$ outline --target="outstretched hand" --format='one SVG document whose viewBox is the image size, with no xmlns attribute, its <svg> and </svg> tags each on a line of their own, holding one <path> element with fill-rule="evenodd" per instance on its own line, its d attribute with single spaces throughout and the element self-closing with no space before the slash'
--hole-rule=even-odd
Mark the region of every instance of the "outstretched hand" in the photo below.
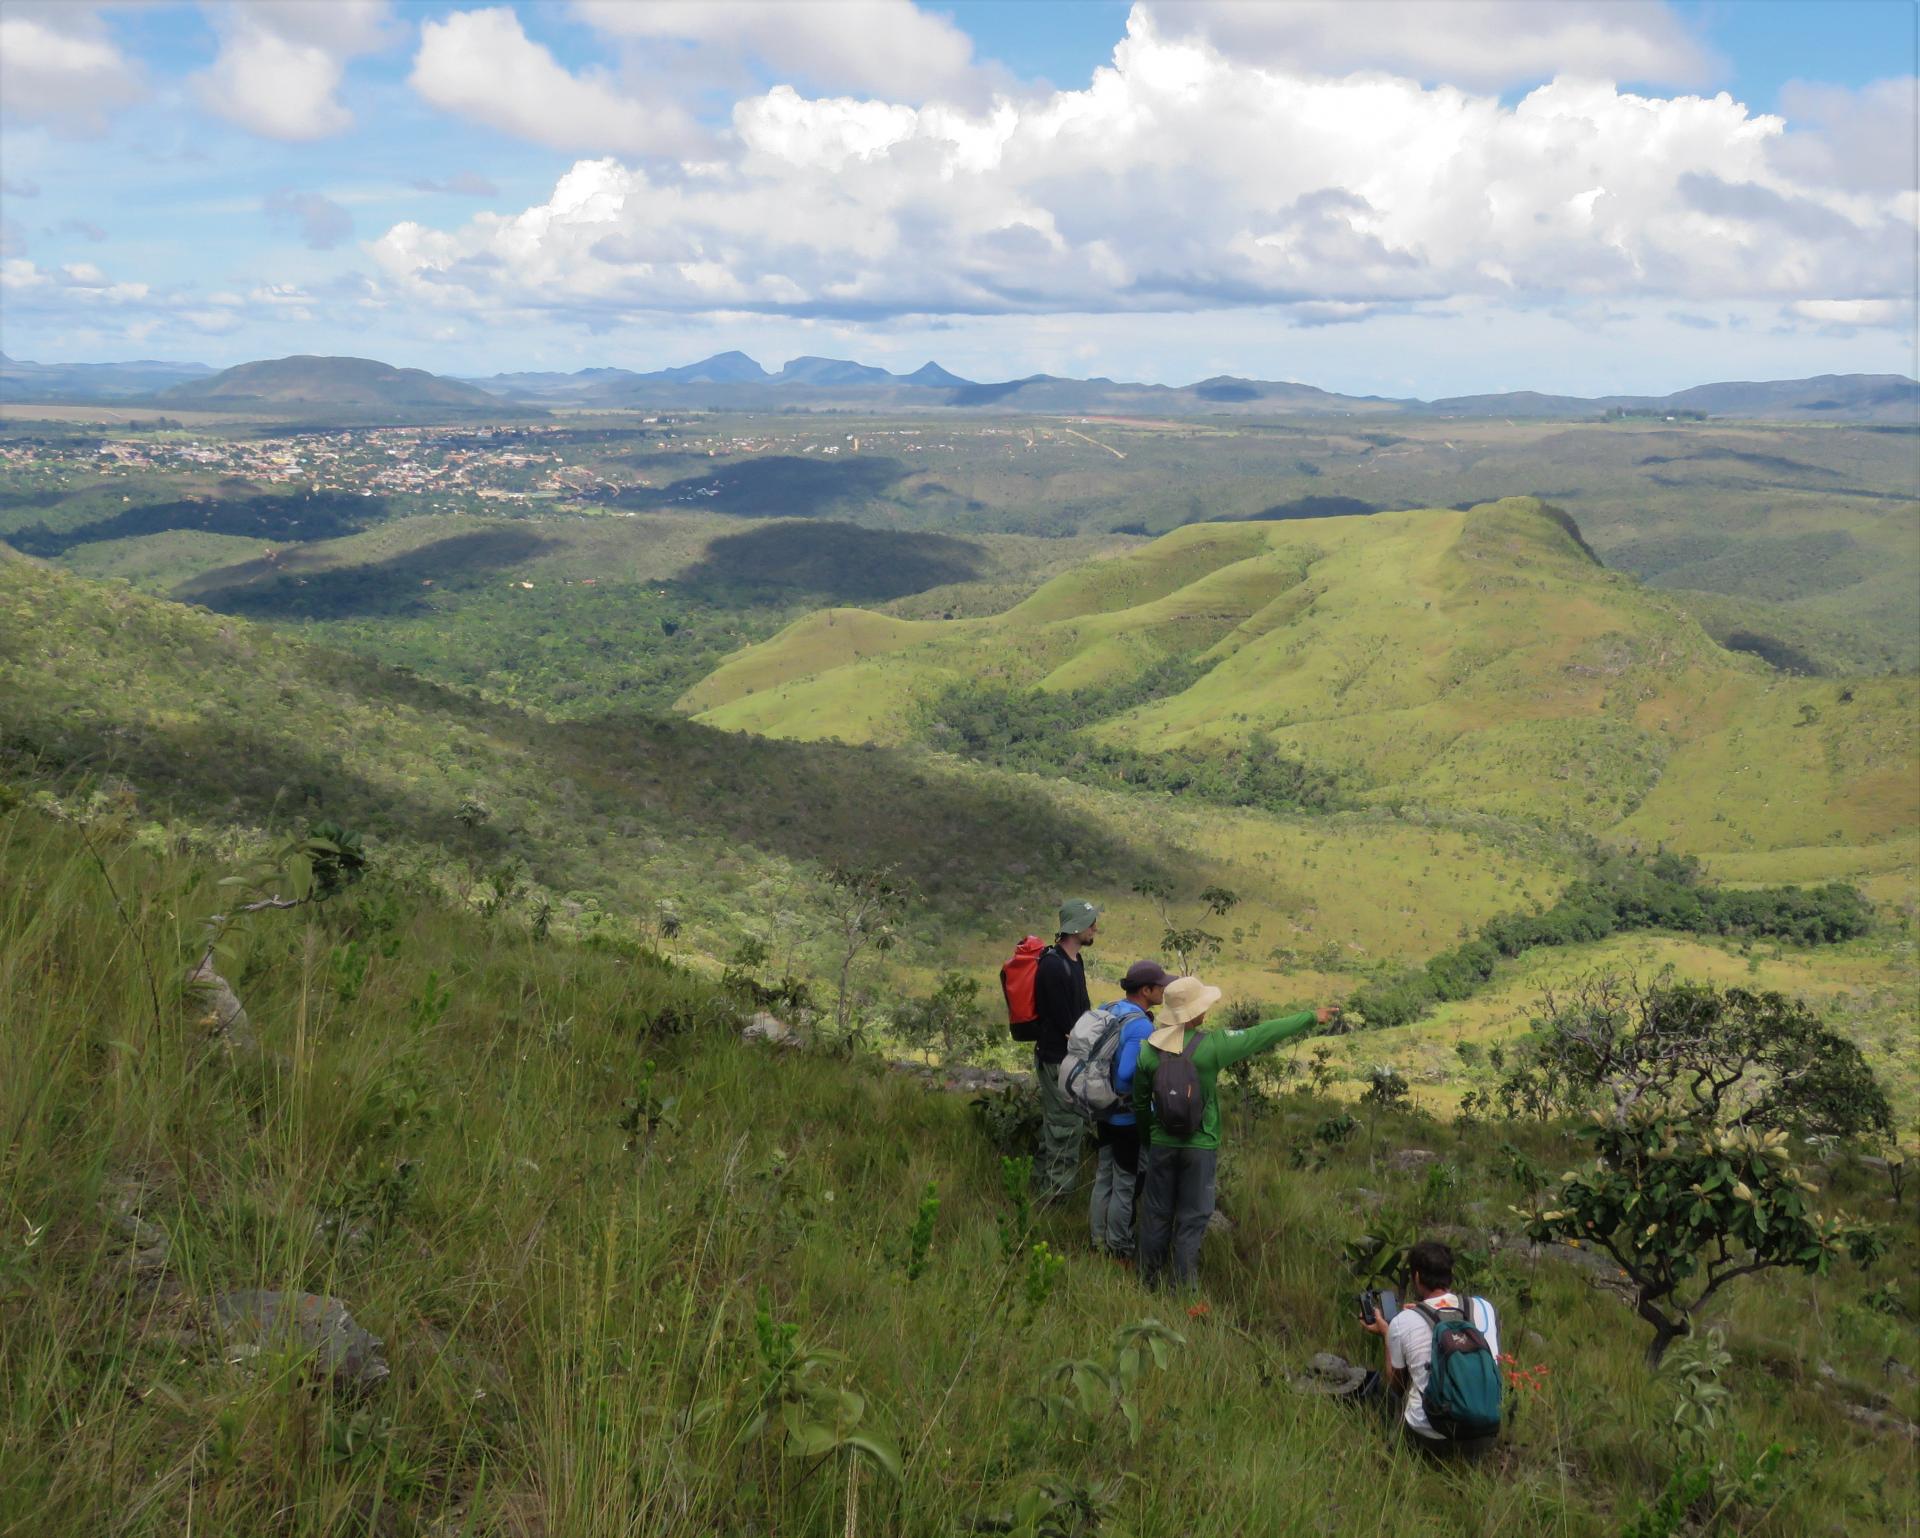
<svg viewBox="0 0 1920 1538">
<path fill-rule="evenodd" d="M 1339 1019 L 1341 1012 L 1341 1006 L 1337 1004 L 1319 1006 L 1314 1013 L 1317 1023 L 1323 1026 Z"/>
</svg>

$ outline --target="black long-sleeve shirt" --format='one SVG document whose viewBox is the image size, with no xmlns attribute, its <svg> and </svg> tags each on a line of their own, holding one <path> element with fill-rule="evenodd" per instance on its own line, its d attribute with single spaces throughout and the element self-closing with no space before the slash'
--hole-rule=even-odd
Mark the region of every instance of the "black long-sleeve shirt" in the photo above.
<svg viewBox="0 0 1920 1538">
<path fill-rule="evenodd" d="M 1056 947 L 1048 947 L 1038 961 L 1035 979 L 1035 996 L 1039 1033 L 1035 1044 L 1038 1061 L 1048 1064 L 1059 1063 L 1066 1057 L 1068 1038 L 1075 1023 L 1091 1007 L 1085 976 L 1084 962 L 1078 957 L 1070 957 Z"/>
</svg>

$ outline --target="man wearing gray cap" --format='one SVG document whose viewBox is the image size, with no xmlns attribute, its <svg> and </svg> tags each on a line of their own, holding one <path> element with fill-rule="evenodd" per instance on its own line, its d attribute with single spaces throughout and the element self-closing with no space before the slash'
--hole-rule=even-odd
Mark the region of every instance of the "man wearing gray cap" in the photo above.
<svg viewBox="0 0 1920 1538">
<path fill-rule="evenodd" d="M 1033 1167 L 1033 1191 L 1044 1202 L 1069 1196 L 1075 1188 L 1087 1124 L 1085 1117 L 1066 1096 L 1059 1083 L 1059 1066 L 1067 1054 L 1068 1038 L 1077 1020 L 1091 1008 L 1081 952 L 1095 941 L 1099 909 L 1091 900 L 1077 899 L 1064 902 L 1059 911 L 1055 943 L 1042 953 L 1034 976 L 1038 1034 L 1035 1044 L 1035 1071 L 1043 1110 Z"/>
</svg>

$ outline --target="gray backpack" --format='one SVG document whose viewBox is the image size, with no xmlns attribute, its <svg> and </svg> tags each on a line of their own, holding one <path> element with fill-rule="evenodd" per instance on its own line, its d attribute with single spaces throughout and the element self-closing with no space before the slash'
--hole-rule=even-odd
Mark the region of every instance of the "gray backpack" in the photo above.
<svg viewBox="0 0 1920 1538">
<path fill-rule="evenodd" d="M 1115 1012 L 1112 1006 L 1091 1009 L 1078 1018 L 1069 1035 L 1066 1054 L 1059 1066 L 1059 1087 L 1067 1100 L 1089 1118 L 1102 1121 L 1122 1107 L 1114 1085 L 1114 1068 L 1127 1015 Z"/>
</svg>

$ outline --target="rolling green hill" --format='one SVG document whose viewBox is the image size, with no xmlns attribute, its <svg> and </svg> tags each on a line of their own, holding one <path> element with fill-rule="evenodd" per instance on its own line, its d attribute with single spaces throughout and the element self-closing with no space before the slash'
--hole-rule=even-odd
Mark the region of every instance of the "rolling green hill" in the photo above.
<svg viewBox="0 0 1920 1538">
<path fill-rule="evenodd" d="M 1117 710 L 1088 728 L 1095 737 L 1167 754 L 1216 751 L 1264 735 L 1290 756 L 1337 774 L 1359 801 L 1494 812 L 1703 853 L 1749 853 L 1831 845 L 1863 850 L 1910 834 L 1920 819 L 1913 768 L 1916 686 L 1911 679 L 1832 683 L 1786 677 L 1714 643 L 1678 605 L 1597 564 L 1566 521 L 1535 500 L 1515 499 L 1462 512 L 1441 510 L 1270 523 L 1188 526 L 1148 546 L 1056 579 L 1004 614 L 959 622 L 907 621 L 860 611 L 825 610 L 731 659 L 684 697 L 683 706 L 711 725 L 797 739 L 902 742 L 924 730 L 919 711 L 941 688 L 979 679 L 1048 690 L 1119 684 L 1170 658 L 1190 664 L 1197 676 L 1178 691 Z"/>
<path fill-rule="evenodd" d="M 887 867 L 914 888 L 896 921 L 902 942 L 892 959 L 911 978 L 962 960 L 990 972 L 1014 935 L 1042 925 L 1064 886 L 1110 895 L 1115 967 L 1155 944 L 1162 926 L 1154 904 L 1130 891 L 1144 877 L 1165 878 L 1182 901 L 1212 882 L 1232 885 L 1257 912 L 1234 945 L 1236 970 L 1265 975 L 1274 945 L 1414 960 L 1529 894 L 1551 899 L 1571 861 L 1557 844 L 1494 818 L 1405 825 L 1381 810 L 1291 820 L 1168 805 L 1149 835 L 1128 795 L 1094 793 L 922 752 L 742 737 L 676 718 L 620 714 L 570 721 L 530 714 L 230 617 L 70 577 L 21 558 L 0 558 L 0 739 L 14 773 L 127 785 L 156 827 L 177 822 L 223 848 L 229 829 L 278 830 L 327 815 L 365 832 L 383 851 L 463 901 L 485 901 L 506 871 L 522 902 L 548 902 L 562 928 L 635 930 L 670 912 L 687 953 L 726 958 L 750 935 L 816 978 L 833 976 L 833 869 Z M 1373 877 L 1366 888 L 1326 884 L 1307 872 L 1319 861 L 1357 864 Z"/>
</svg>

